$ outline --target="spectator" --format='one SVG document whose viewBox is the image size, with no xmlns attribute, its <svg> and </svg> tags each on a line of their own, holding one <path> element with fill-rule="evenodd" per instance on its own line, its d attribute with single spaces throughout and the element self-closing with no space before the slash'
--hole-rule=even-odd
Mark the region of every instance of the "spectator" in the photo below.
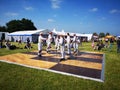
<svg viewBox="0 0 120 90">
<path fill-rule="evenodd" d="M 3 44 L 3 42 L 4 41 L 0 40 L 0 48 L 2 48 Z"/>
<path fill-rule="evenodd" d="M 108 48 L 108 38 L 105 38 L 105 48 Z"/>
<path fill-rule="evenodd" d="M 113 38 L 110 39 L 109 51 L 111 51 L 111 50 L 113 46 L 113 42 L 114 44 Z"/>
<path fill-rule="evenodd" d="M 28 38 L 27 37 L 27 42 L 25 48 L 30 49 L 31 47 L 30 39 Z"/>
<path fill-rule="evenodd" d="M 117 53 L 119 53 L 120 51 L 120 37 L 118 37 L 117 42 Z"/>
<path fill-rule="evenodd" d="M 10 49 L 11 44 L 8 39 L 5 43 L 6 48 L 9 49 Z"/>
</svg>

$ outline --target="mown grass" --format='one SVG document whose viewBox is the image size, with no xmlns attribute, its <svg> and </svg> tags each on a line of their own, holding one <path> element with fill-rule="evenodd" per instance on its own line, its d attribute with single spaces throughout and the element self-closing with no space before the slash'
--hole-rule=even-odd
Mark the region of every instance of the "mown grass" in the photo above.
<svg viewBox="0 0 120 90">
<path fill-rule="evenodd" d="M 105 82 L 103 83 L 98 82 L 94 81 L 88 80 L 83 79 L 70 76 L 63 75 L 57 74 L 51 72 L 40 70 L 33 69 L 16 65 L 0 62 L 0 90 L 120 90 L 120 54 L 116 53 L 116 45 L 115 43 L 111 51 L 107 50 L 109 49 L 103 49 L 102 51 L 98 51 L 105 53 Z M 94 51 L 91 47 L 91 43 L 83 43 L 81 47 L 80 45 L 80 50 L 85 51 Z M 18 50 L 16 50 L 13 52 L 8 52 L 8 50 L 4 49 L 0 49 L 0 56 L 2 52 L 3 53 L 2 55 L 10 54 L 15 53 L 26 51 L 27 50 L 22 49 Z M 31 49 L 33 50 L 36 50 L 37 48 L 37 44 L 32 44 L 35 46 Z"/>
</svg>

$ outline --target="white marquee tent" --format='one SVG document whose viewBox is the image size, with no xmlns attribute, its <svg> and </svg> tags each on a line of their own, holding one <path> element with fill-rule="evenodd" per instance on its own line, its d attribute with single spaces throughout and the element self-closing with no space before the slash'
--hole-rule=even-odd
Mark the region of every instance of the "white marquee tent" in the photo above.
<svg viewBox="0 0 120 90">
<path fill-rule="evenodd" d="M 92 39 L 93 34 L 87 34 L 74 33 L 69 32 L 72 37 L 74 34 L 75 34 L 79 37 L 84 38 L 88 39 L 86 40 L 89 41 Z M 60 34 L 65 35 L 67 35 L 68 32 L 63 31 L 65 30 L 60 31 L 56 31 L 56 29 L 52 29 L 54 30 L 52 32 L 58 35 L 62 35 Z"/>
<path fill-rule="evenodd" d="M 5 38 L 6 41 L 8 38 L 8 34 L 10 33 L 6 32 L 0 32 L 0 41 L 3 34 Z"/>
<path fill-rule="evenodd" d="M 22 42 L 26 42 L 27 38 L 29 38 L 31 42 L 37 42 L 40 31 L 41 32 L 45 35 L 46 35 L 50 32 L 49 31 L 48 29 L 39 29 L 41 30 L 36 30 L 22 31 L 18 31 L 8 34 L 10 42 L 11 41 L 16 41 L 21 40 Z"/>
</svg>

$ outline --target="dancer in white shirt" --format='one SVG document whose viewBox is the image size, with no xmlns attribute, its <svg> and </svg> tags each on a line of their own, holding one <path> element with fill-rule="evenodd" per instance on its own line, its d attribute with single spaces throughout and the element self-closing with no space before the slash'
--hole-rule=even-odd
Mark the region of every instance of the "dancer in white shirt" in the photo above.
<svg viewBox="0 0 120 90">
<path fill-rule="evenodd" d="M 60 46 L 61 57 L 60 61 L 63 60 L 65 60 L 65 44 L 64 37 L 65 36 L 61 35 L 60 36 L 59 42 Z"/>
<path fill-rule="evenodd" d="M 55 41 L 55 49 L 58 50 L 60 49 L 59 40 L 60 39 L 59 35 L 57 35 L 54 41 Z"/>
<path fill-rule="evenodd" d="M 68 52 L 67 51 L 68 55 L 71 55 L 71 45 L 70 47 L 71 40 L 70 35 L 71 34 L 67 33 L 67 40 L 66 38 Z"/>
<path fill-rule="evenodd" d="M 77 41 L 77 37 L 76 34 L 74 34 L 73 41 L 73 42 L 74 54 L 77 50 L 77 46 L 76 48 Z"/>
<path fill-rule="evenodd" d="M 47 39 L 47 48 L 46 49 L 47 53 L 50 52 L 51 45 L 52 39 L 52 32 L 50 32 Z"/>
<path fill-rule="evenodd" d="M 47 40 L 46 39 L 45 37 L 44 39 L 41 32 L 38 38 L 38 56 L 41 57 L 42 55 L 41 56 L 42 50 L 42 48 L 43 40 Z"/>
</svg>

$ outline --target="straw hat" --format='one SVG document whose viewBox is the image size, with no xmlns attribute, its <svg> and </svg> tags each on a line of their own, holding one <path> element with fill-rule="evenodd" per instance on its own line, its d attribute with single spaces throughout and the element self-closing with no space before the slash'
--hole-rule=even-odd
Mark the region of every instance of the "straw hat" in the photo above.
<svg viewBox="0 0 120 90">
<path fill-rule="evenodd" d="M 40 32 L 40 35 L 44 34 L 42 33 L 44 32 Z"/>
</svg>

